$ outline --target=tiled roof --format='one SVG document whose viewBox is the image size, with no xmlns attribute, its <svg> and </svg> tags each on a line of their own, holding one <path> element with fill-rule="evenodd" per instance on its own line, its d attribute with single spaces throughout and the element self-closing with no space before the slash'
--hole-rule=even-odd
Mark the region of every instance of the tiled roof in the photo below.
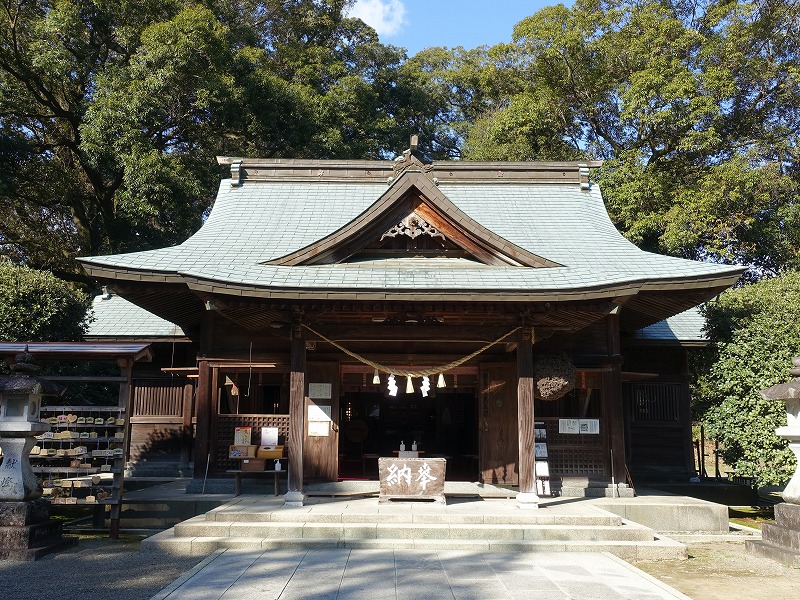
<svg viewBox="0 0 800 600">
<path fill-rule="evenodd" d="M 202 228 L 185 242 L 173 247 L 137 253 L 93 257 L 81 260 L 88 267 L 155 272 L 201 283 L 213 291 L 231 284 L 269 290 L 311 290 L 321 295 L 354 289 L 387 296 L 408 291 L 463 295 L 510 291 L 521 294 L 579 297 L 600 288 L 633 293 L 645 288 L 703 279 L 725 280 L 722 285 L 733 283 L 742 269 L 647 253 L 627 241 L 610 222 L 597 185 L 583 191 L 578 185 L 526 182 L 442 182 L 438 189 L 463 212 L 495 234 L 525 250 L 563 266 L 545 268 L 466 266 L 455 268 L 441 260 L 418 259 L 406 264 L 390 260 L 307 266 L 286 266 L 262 264 L 296 251 L 334 233 L 370 207 L 388 188 L 388 184 L 372 181 L 289 180 L 279 178 L 231 186 L 230 180 L 222 181 L 213 210 Z"/>
<path fill-rule="evenodd" d="M 634 332 L 632 336 L 634 340 L 659 343 L 676 344 L 705 345 L 710 341 L 704 329 L 706 324 L 705 318 L 701 313 L 698 306 L 690 309 L 659 322 Z"/>
<path fill-rule="evenodd" d="M 105 294 L 94 297 L 86 339 L 105 338 L 128 338 L 147 339 L 165 337 L 170 338 L 183 337 L 184 333 L 181 328 L 116 295 L 110 294 Z"/>
</svg>

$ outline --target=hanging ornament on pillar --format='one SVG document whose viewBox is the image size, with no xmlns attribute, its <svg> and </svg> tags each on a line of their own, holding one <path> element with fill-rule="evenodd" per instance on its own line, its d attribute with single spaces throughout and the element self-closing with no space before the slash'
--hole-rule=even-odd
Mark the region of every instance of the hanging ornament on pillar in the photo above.
<svg viewBox="0 0 800 600">
<path fill-rule="evenodd" d="M 377 367 L 374 371 L 373 382 L 373 384 L 378 385 L 380 384 L 380 379 L 378 369 L 377 371 Z"/>
<path fill-rule="evenodd" d="M 398 388 L 395 379 L 394 375 L 390 374 L 387 381 L 388 390 L 389 396 L 396 396 L 398 392 Z"/>
<path fill-rule="evenodd" d="M 438 376 L 437 384 L 437 388 L 445 388 L 446 384 L 444 376 L 441 372 Z"/>
<path fill-rule="evenodd" d="M 427 397 L 430 389 L 430 380 L 428 376 L 423 376 L 422 381 L 422 383 L 420 389 L 421 392 L 423 397 Z"/>
<path fill-rule="evenodd" d="M 415 393 L 414 392 L 411 375 L 407 376 L 406 393 L 409 394 Z"/>
</svg>

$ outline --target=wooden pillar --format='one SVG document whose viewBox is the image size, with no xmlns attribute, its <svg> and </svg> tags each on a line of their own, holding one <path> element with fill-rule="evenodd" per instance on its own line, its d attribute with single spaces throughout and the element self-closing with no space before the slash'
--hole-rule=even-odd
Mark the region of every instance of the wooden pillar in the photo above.
<svg viewBox="0 0 800 600">
<path fill-rule="evenodd" d="M 287 493 L 285 497 L 286 504 L 295 505 L 302 505 L 304 500 L 303 487 L 303 447 L 305 428 L 305 373 L 306 359 L 305 338 L 300 322 L 300 317 L 297 312 L 293 318 L 292 329 L 290 365 L 290 389 L 289 408 L 290 420 L 288 446 L 288 476 Z"/>
<path fill-rule="evenodd" d="M 519 331 L 517 340 L 518 408 L 519 469 L 519 493 L 516 498 L 520 506 L 526 508 L 537 508 L 539 499 L 536 490 L 535 467 L 534 377 L 532 348 L 533 340 L 533 330 L 529 327 L 524 327 Z"/>
<path fill-rule="evenodd" d="M 194 461 L 194 479 L 201 479 L 205 477 L 206 466 L 210 450 L 211 401 L 211 370 L 207 361 L 203 360 L 199 362 L 196 398 L 196 427 Z"/>
<path fill-rule="evenodd" d="M 182 418 L 181 441 L 180 468 L 182 471 L 188 468 L 191 458 L 191 445 L 193 444 L 192 425 L 192 420 L 194 413 L 194 399 L 195 387 L 190 379 L 186 379 L 183 387 L 182 398 Z"/>
<path fill-rule="evenodd" d="M 603 412 L 608 430 L 609 447 L 614 459 L 610 457 L 612 474 L 616 483 L 626 483 L 625 440 L 622 388 L 621 367 L 622 359 L 619 332 L 619 314 L 611 314 L 606 317 L 607 327 L 607 351 L 609 358 L 609 362 L 603 372 Z"/>
<path fill-rule="evenodd" d="M 110 507 L 110 538 L 119 539 L 122 497 L 124 493 L 123 480 L 126 460 L 130 455 L 130 441 L 131 427 L 130 423 L 132 391 L 132 372 L 134 361 L 130 359 L 118 359 L 117 363 L 120 369 L 121 375 L 125 378 L 125 382 L 120 384 L 118 399 L 118 406 L 124 410 L 119 416 L 125 419 L 125 435 L 124 454 L 122 458 L 115 458 L 113 462 L 113 488 L 118 490 L 119 495 Z"/>
</svg>

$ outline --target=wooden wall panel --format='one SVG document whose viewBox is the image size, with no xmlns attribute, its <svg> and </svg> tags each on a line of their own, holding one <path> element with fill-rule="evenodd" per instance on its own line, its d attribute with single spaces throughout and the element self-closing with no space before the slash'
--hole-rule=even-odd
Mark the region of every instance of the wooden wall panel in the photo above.
<svg viewBox="0 0 800 600">
<path fill-rule="evenodd" d="M 306 480 L 336 481 L 338 476 L 339 422 L 339 384 L 340 378 L 339 363 L 308 362 L 306 366 L 306 392 L 310 384 L 319 383 L 331 384 L 331 399 L 310 399 L 306 393 L 306 417 L 304 447 L 304 476 Z M 308 411 L 309 405 L 319 405 L 330 406 L 332 420 L 327 436 L 315 436 L 309 435 Z"/>
<path fill-rule="evenodd" d="M 129 460 L 134 463 L 141 461 L 151 464 L 160 463 L 181 464 L 183 448 L 187 442 L 183 432 L 183 426 L 179 423 L 175 424 L 159 423 L 154 424 L 140 423 L 133 423 L 131 427 L 130 442 L 130 453 Z"/>
<path fill-rule="evenodd" d="M 517 379 L 516 363 L 503 363 L 481 365 L 480 378 L 480 412 L 478 420 L 480 441 L 479 454 L 481 476 L 484 483 L 515 485 L 519 483 L 518 472 L 519 448 L 518 438 Z"/>
</svg>

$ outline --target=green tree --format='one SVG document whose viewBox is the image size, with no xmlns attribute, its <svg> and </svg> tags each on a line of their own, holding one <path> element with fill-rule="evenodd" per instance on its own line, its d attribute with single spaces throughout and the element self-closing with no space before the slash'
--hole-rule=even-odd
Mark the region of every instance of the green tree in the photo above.
<svg viewBox="0 0 800 600">
<path fill-rule="evenodd" d="M 0 340 L 9 342 L 46 341 L 77 341 L 81 339 L 86 330 L 86 314 L 90 304 L 88 297 L 67 283 L 54 277 L 51 273 L 14 265 L 10 261 L 0 259 Z"/>
<path fill-rule="evenodd" d="M 800 355 L 800 322 L 797 318 L 800 308 L 800 272 L 786 272 L 781 276 L 727 291 L 705 307 L 709 333 L 714 341 L 716 354 L 708 372 L 698 382 L 699 399 L 706 409 L 703 420 L 711 437 L 717 439 L 724 450 L 723 458 L 740 475 L 757 477 L 760 484 L 784 485 L 794 472 L 795 460 L 785 441 L 775 435 L 775 429 L 786 424 L 784 403 L 764 400 L 759 391 L 789 380 L 788 370 L 794 356 Z"/>
<path fill-rule="evenodd" d="M 465 157 L 477 159 L 602 159 L 606 162 L 598 175 L 612 219 L 628 238 L 643 248 L 682 256 L 750 264 L 772 274 L 800 265 L 798 166 L 800 87 L 800 5 L 794 1 L 754 2 L 715 0 L 704 3 L 655 0 L 577 0 L 571 9 L 561 5 L 545 8 L 516 25 L 514 36 L 516 49 L 508 69 L 518 89 L 511 88 L 465 132 Z"/>
<path fill-rule="evenodd" d="M 14 261 L 48 269 L 62 277 L 78 279 L 74 256 L 133 251 L 179 243 L 200 226 L 222 173 L 214 158 L 218 155 L 298 156 L 328 158 L 374 158 L 396 149 L 406 133 L 399 134 L 394 118 L 398 103 L 395 88 L 404 51 L 380 44 L 374 31 L 360 21 L 343 17 L 346 0 L 300 0 L 257 2 L 167 0 L 155 2 L 64 0 L 55 3 L 42 0 L 24 3 L 0 1 L 0 201 L 5 206 L 0 228 L 0 248 Z"/>
</svg>

